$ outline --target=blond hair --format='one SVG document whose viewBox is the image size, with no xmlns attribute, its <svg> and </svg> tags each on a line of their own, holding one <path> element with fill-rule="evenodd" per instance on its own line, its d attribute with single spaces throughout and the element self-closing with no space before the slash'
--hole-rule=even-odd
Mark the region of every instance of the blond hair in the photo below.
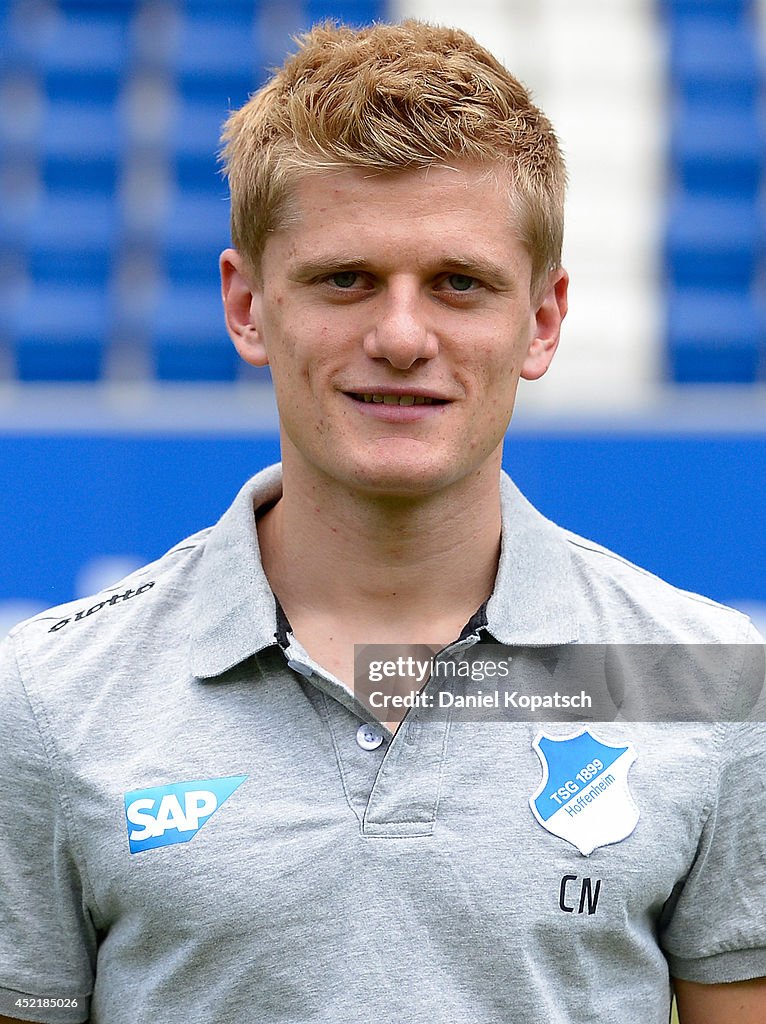
<svg viewBox="0 0 766 1024">
<path fill-rule="evenodd" d="M 285 224 L 291 188 L 303 174 L 331 169 L 357 167 L 390 171 L 462 161 L 509 170 L 512 187 L 509 203 L 520 238 L 531 257 L 533 290 L 561 260 L 565 167 L 551 123 L 532 102 L 526 89 L 485 49 L 462 30 L 407 20 L 398 25 L 378 24 L 358 30 L 325 21 L 297 39 L 299 49 L 243 107 L 230 115 L 224 127 L 222 156 L 231 194 L 232 241 L 256 275 L 268 233 Z"/>
</svg>

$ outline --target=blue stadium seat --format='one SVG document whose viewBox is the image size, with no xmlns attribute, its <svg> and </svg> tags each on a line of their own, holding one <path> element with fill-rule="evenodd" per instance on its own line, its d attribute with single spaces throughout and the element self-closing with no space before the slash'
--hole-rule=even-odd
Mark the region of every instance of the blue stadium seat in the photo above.
<svg viewBox="0 0 766 1024">
<path fill-rule="evenodd" d="M 102 374 L 105 344 L 108 340 L 109 318 L 109 302 L 102 288 L 85 289 L 64 286 L 47 289 L 36 287 L 22 306 L 15 327 L 15 347 L 17 378 L 24 381 L 71 382 L 75 381 L 90 382 L 99 380 Z"/>
<path fill-rule="evenodd" d="M 215 5 L 209 0 L 177 0 L 177 8 L 186 16 L 209 16 L 215 13 Z M 259 6 L 258 0 L 227 0 L 225 7 L 226 12 L 229 17 L 236 17 L 245 22 L 253 17 L 254 10 Z"/>
<path fill-rule="evenodd" d="M 10 179 L 4 170 L 12 161 L 29 185 L 18 204 L 8 209 L 7 189 L 0 200 L 0 291 L 7 306 L 0 312 L 1 337 L 14 347 L 20 380 L 99 380 L 110 344 L 148 344 L 160 380 L 232 380 L 240 375 L 238 358 L 226 336 L 218 289 L 217 257 L 229 240 L 227 189 L 216 158 L 221 125 L 228 109 L 239 106 L 263 79 L 265 58 L 277 62 L 290 47 L 289 33 L 303 27 L 296 21 L 306 6 L 288 4 L 272 11 L 252 0 L 171 0 L 162 13 L 148 0 L 54 0 L 39 4 L 0 1 L 0 56 L 18 86 L 2 95 L 21 98 L 18 114 L 0 119 L 0 188 Z M 351 1 L 333 10 L 314 4 L 309 19 L 332 15 L 364 22 L 383 12 L 380 4 Z M 156 95 L 170 103 L 161 111 L 152 103 L 151 88 L 129 90 L 142 74 L 159 82 Z M 179 114 L 168 132 L 160 115 L 171 111 L 177 97 Z M 163 214 L 167 194 L 180 194 Z M 29 301 L 21 286 L 29 278 Z"/>
<path fill-rule="evenodd" d="M 149 340 L 156 378 L 163 381 L 231 381 L 237 379 L 239 358 L 226 333 L 219 288 L 209 287 L 187 287 L 167 288 L 153 315 Z"/>
<path fill-rule="evenodd" d="M 175 74 L 180 92 L 186 101 L 215 104 L 221 112 L 229 105 L 236 107 L 242 104 L 263 79 L 262 55 L 254 29 L 252 10 L 247 20 L 224 7 L 217 9 L 212 7 L 199 16 L 189 12 L 182 24 L 176 51 L 169 71 Z"/>
<path fill-rule="evenodd" d="M 724 198 L 695 198 L 681 195 L 670 205 L 666 237 L 666 269 L 672 285 L 683 287 L 704 287 L 749 290 L 758 266 L 761 240 L 756 202 L 731 200 Z"/>
<path fill-rule="evenodd" d="M 664 256 L 669 283 L 668 354 L 671 377 L 678 382 L 756 382 L 764 373 L 764 311 L 754 296 L 762 261 L 763 234 L 759 216 L 766 138 L 760 104 L 762 73 L 758 28 L 754 0 L 663 0 L 669 34 L 669 74 L 675 107 L 671 120 L 669 177 L 674 194 L 669 204 Z"/>
<path fill-rule="evenodd" d="M 671 22 L 669 59 L 671 82 L 683 103 L 754 107 L 759 97 L 761 70 L 756 26 L 747 19 L 732 23 L 701 15 Z"/>
<path fill-rule="evenodd" d="M 67 102 L 52 105 L 48 108 L 40 138 L 40 158 L 44 182 L 48 189 L 84 193 L 114 193 L 117 182 L 118 167 L 125 145 L 125 135 L 120 115 L 113 105 L 100 103 L 88 105 Z"/>
<path fill-rule="evenodd" d="M 764 309 L 750 293 L 716 292 L 700 289 L 672 291 L 669 297 L 668 352 L 670 377 L 678 383 L 754 383 L 763 376 L 765 323 Z"/>
<path fill-rule="evenodd" d="M 221 177 L 217 153 L 219 149 L 221 127 L 227 115 L 228 103 L 192 103 L 186 102 L 179 105 L 177 115 L 171 131 L 172 153 L 176 180 L 180 191 L 215 193 L 225 197 L 226 188 Z"/>
<path fill-rule="evenodd" d="M 326 0 L 306 0 L 305 6 L 306 16 L 309 24 L 328 18 L 337 19 L 348 24 L 359 26 L 371 23 L 376 20 L 383 20 L 386 15 L 386 3 L 382 0 L 337 0 L 333 3 Z"/>
<path fill-rule="evenodd" d="M 706 17 L 713 17 L 735 21 L 748 13 L 752 5 L 752 0 L 703 0 L 702 4 L 700 0 L 661 0 L 661 8 L 664 15 L 670 18 L 682 18 L 690 16 L 698 16 L 703 10 Z"/>
<path fill-rule="evenodd" d="M 6 5 L 7 12 L 2 25 L 0 38 L 6 63 L 14 67 L 30 69 L 43 69 L 42 57 L 60 25 L 59 13 L 55 4 L 14 2 Z"/>
<path fill-rule="evenodd" d="M 670 158 L 677 188 L 693 193 L 756 199 L 760 190 L 766 140 L 762 115 L 758 106 L 754 104 L 731 108 L 727 106 L 680 107 L 676 110 L 671 122 Z"/>
<path fill-rule="evenodd" d="M 117 213 L 113 204 L 108 198 L 60 196 L 47 197 L 40 206 L 28 226 L 27 253 L 29 270 L 36 284 L 79 287 L 84 286 L 106 288 L 111 275 L 114 257 L 120 234 Z"/>
<path fill-rule="evenodd" d="M 98 9 L 101 5 L 80 5 L 62 4 L 62 15 L 55 32 L 49 35 L 34 55 L 44 79 L 47 93 L 52 100 L 71 102 L 111 102 L 116 98 L 128 55 L 128 20 L 132 10 L 132 4 L 116 6 L 111 10 Z"/>
<path fill-rule="evenodd" d="M 158 236 L 159 249 L 164 255 L 166 272 L 171 285 L 182 285 L 186 283 L 201 283 L 218 284 L 218 257 L 221 251 L 229 245 L 229 203 L 215 196 L 197 197 L 181 194 L 169 208 L 167 219 Z"/>
<path fill-rule="evenodd" d="M 112 104 L 116 101 L 129 56 L 129 26 L 137 5 L 131 0 L 102 0 L 98 3 L 72 0 L 59 0 L 59 3 L 17 3 L 11 7 L 3 36 L 5 64 L 38 77 L 50 102 L 78 105 Z"/>
</svg>

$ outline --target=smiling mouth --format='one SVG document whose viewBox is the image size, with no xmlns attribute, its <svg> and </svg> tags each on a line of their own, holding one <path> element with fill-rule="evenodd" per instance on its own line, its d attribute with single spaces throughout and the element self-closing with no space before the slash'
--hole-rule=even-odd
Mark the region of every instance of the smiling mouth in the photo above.
<svg viewBox="0 0 766 1024">
<path fill-rule="evenodd" d="M 352 399 L 360 402 L 402 406 L 425 405 L 440 405 L 447 404 L 446 400 L 424 396 L 366 393 L 348 393 Z"/>
</svg>

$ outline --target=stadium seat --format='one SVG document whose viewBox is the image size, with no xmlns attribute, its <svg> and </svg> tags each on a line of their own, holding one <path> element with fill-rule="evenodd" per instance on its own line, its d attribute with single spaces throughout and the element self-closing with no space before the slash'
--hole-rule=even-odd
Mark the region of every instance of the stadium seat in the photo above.
<svg viewBox="0 0 766 1024">
<path fill-rule="evenodd" d="M 706 17 L 714 17 L 736 21 L 748 12 L 751 6 L 750 0 L 704 0 L 704 4 L 697 0 L 661 0 L 661 8 L 664 14 L 671 18 L 678 18 L 699 15 L 703 9 Z"/>
<path fill-rule="evenodd" d="M 705 3 L 665 0 L 663 8 L 668 20 L 670 84 L 674 102 L 670 125 L 669 176 L 673 196 L 669 204 L 664 252 L 668 281 L 668 358 L 672 379 L 681 382 L 754 382 L 763 375 L 764 328 L 763 309 L 753 297 L 761 267 L 763 235 L 758 211 L 763 179 L 765 136 L 760 102 L 762 71 L 754 3 L 729 0 L 709 0 Z"/>
<path fill-rule="evenodd" d="M 37 3 L 11 2 L 4 5 L 6 9 L 0 25 L 2 48 L 8 64 L 17 67 L 40 69 L 43 65 L 43 55 L 59 28 L 61 21 L 61 13 L 56 4 L 43 2 Z"/>
<path fill-rule="evenodd" d="M 223 331 L 217 292 L 216 259 L 228 240 L 226 189 L 215 154 L 227 109 L 238 106 L 261 82 L 264 65 L 277 63 L 292 46 L 289 35 L 328 15 L 360 25 L 390 13 L 382 0 L 304 0 L 275 5 L 245 0 L 177 0 L 160 6 L 148 0 L 53 0 L 29 3 L 0 1 L 3 71 L 0 77 L 0 267 L 19 297 L 18 281 L 29 275 L 43 295 L 71 284 L 73 313 L 90 343 L 110 344 L 83 296 L 101 288 L 112 321 L 148 344 L 161 379 L 200 379 L 208 370 L 220 381 L 237 376 L 236 359 Z M 739 291 L 739 309 L 753 309 L 749 296 L 760 271 L 759 219 L 753 212 L 760 192 L 766 142 L 759 109 L 761 68 L 752 0 L 660 0 L 669 46 L 669 83 L 673 100 L 668 173 L 673 196 L 667 208 L 667 240 L 662 248 L 672 296 L 700 287 Z M 560 91 L 555 121 L 562 124 L 565 144 L 570 110 L 573 135 L 585 132 L 594 172 L 571 157 L 572 176 L 591 181 L 598 208 L 588 196 L 579 215 L 575 200 L 570 223 L 591 235 L 594 210 L 605 217 L 607 186 L 614 179 L 635 195 L 641 191 L 661 127 L 650 93 L 640 93 L 649 78 L 656 40 L 647 27 L 644 0 L 609 7 L 591 0 L 565 25 L 557 2 L 541 3 L 555 29 L 555 69 L 540 68 L 539 81 Z M 689 379 L 712 374 L 714 364 L 742 377 L 749 347 L 735 338 L 736 373 L 709 339 L 696 347 L 671 312 L 674 371 Z M 639 218 L 614 216 L 615 251 L 620 237 L 634 271 L 651 277 L 656 265 L 640 259 L 638 242 L 655 252 L 653 220 L 642 206 Z M 596 128 L 589 138 L 581 114 L 601 80 L 598 61 L 611 69 L 617 114 L 608 140 L 601 129 L 604 113 L 590 118 Z M 4 315 L 4 324 L 19 324 L 19 365 L 29 370 L 45 317 L 31 318 L 26 306 L 23 316 Z M 602 280 L 612 250 L 604 245 L 601 262 L 579 254 L 573 263 Z M 51 375 L 68 345 L 48 340 L 45 362 Z M 68 356 L 80 378 L 105 362 Z M 533 4 L 511 5 L 514 26 L 524 15 L 532 26 Z M 593 64 L 573 78 L 577 57 L 587 46 Z M 690 369 L 697 351 L 703 361 L 698 371 Z M 188 299 L 179 313 L 179 291 Z"/>
<path fill-rule="evenodd" d="M 755 26 L 745 19 L 732 23 L 702 15 L 670 21 L 669 71 L 672 85 L 681 102 L 692 104 L 752 107 L 757 103 L 760 89 L 760 61 Z"/>
<path fill-rule="evenodd" d="M 71 382 L 75 381 L 90 382 L 101 379 L 105 345 L 109 337 L 109 302 L 102 288 L 78 288 L 62 286 L 48 289 L 35 287 L 20 309 L 15 327 L 15 349 L 17 378 L 23 381 Z"/>
<path fill-rule="evenodd" d="M 261 6 L 256 0 L 227 0 L 225 7 L 229 17 L 235 17 L 243 21 L 253 17 L 253 10 Z M 178 0 L 177 6 L 184 16 L 196 15 L 209 16 L 216 6 L 209 0 Z"/>
<path fill-rule="evenodd" d="M 156 378 L 162 381 L 232 381 L 238 377 L 238 356 L 226 333 L 219 289 L 211 287 L 186 287 L 166 288 L 151 319 L 149 344 Z"/>
<path fill-rule="evenodd" d="M 105 197 L 67 197 L 57 196 L 48 198 L 42 202 L 28 225 L 27 244 L 27 257 L 29 270 L 35 282 L 44 286 L 51 285 L 79 287 L 88 286 L 106 288 L 112 271 L 112 261 L 119 239 L 119 227 L 111 201 Z"/>
<path fill-rule="evenodd" d="M 118 94 L 121 78 L 126 65 L 128 16 L 132 13 L 132 4 L 115 5 L 110 9 L 94 10 L 95 4 L 61 4 L 61 17 L 57 20 L 55 29 L 34 54 L 45 83 L 46 91 L 51 100 L 76 103 L 87 102 L 113 102 Z"/>
<path fill-rule="evenodd" d="M 668 352 L 670 377 L 678 383 L 753 383 L 762 378 L 764 370 L 764 308 L 751 294 L 732 292 L 717 292 L 701 289 L 675 290 L 669 297 Z"/>
<path fill-rule="evenodd" d="M 54 191 L 83 193 L 114 194 L 117 182 L 118 168 L 125 146 L 125 136 L 119 113 L 113 105 L 103 103 L 84 105 L 72 102 L 50 104 L 46 114 L 39 141 L 39 158 L 41 162 L 43 179 L 47 188 Z"/>
<path fill-rule="evenodd" d="M 218 285 L 218 257 L 222 249 L 229 245 L 229 205 L 224 199 L 213 196 L 196 197 L 182 194 L 170 205 L 164 224 L 159 230 L 158 241 L 159 251 L 164 254 L 166 273 L 171 285 L 202 282 Z"/>
<path fill-rule="evenodd" d="M 758 106 L 754 104 L 735 106 L 683 106 L 676 110 L 671 123 L 670 157 L 677 188 L 692 193 L 745 198 L 755 200 L 760 190 L 765 146 L 763 119 Z"/>
<path fill-rule="evenodd" d="M 240 106 L 256 87 L 262 77 L 262 60 L 257 38 L 254 31 L 252 9 L 247 19 L 222 7 L 214 17 L 216 8 L 210 7 L 203 15 L 189 12 L 183 21 L 178 37 L 178 43 L 169 68 L 171 75 L 175 77 L 182 97 L 186 101 L 216 105 L 219 111 L 225 111 L 228 106 Z"/>
<path fill-rule="evenodd" d="M 306 17 L 308 24 L 325 18 L 332 17 L 353 25 L 362 25 L 385 19 L 387 6 L 384 0 L 339 0 L 332 4 L 328 4 L 327 0 L 306 0 L 305 7 Z"/>
<path fill-rule="evenodd" d="M 746 293 L 754 280 L 758 265 L 761 240 L 756 202 L 732 200 L 725 198 L 697 198 L 681 195 L 670 205 L 666 236 L 666 268 L 672 286 L 738 289 Z"/>
<path fill-rule="evenodd" d="M 197 103 L 183 102 L 178 105 L 170 133 L 172 147 L 170 157 L 178 187 L 183 192 L 191 192 L 226 195 L 226 189 L 221 176 L 217 155 L 220 145 L 220 131 L 228 109 L 227 103 Z"/>
</svg>

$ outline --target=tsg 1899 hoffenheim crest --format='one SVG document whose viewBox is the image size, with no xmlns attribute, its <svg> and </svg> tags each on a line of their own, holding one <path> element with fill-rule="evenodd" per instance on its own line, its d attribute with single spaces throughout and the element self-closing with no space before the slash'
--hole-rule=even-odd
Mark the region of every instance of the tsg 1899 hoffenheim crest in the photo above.
<svg viewBox="0 0 766 1024">
<path fill-rule="evenodd" d="M 543 768 L 542 782 L 529 801 L 534 816 L 545 829 L 575 846 L 583 855 L 588 856 L 597 848 L 621 841 L 632 833 L 639 819 L 639 810 L 628 789 L 628 771 L 638 755 L 631 743 L 617 747 L 607 744 L 596 738 L 588 728 L 584 728 L 569 737 L 551 737 L 541 732 L 532 743 Z"/>
</svg>

